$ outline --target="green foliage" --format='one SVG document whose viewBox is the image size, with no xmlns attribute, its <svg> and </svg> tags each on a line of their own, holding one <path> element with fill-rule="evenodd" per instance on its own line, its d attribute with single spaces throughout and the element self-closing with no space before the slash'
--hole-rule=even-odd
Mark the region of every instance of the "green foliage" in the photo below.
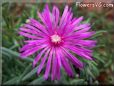
<svg viewBox="0 0 114 86">
<path fill-rule="evenodd" d="M 39 75 L 37 75 L 37 67 L 33 68 L 31 63 L 32 63 L 34 55 L 25 59 L 21 59 L 19 54 L 19 50 L 20 48 L 23 44 L 23 37 L 19 36 L 18 32 L 18 28 L 23 24 L 24 24 L 29 17 L 35 18 L 38 19 L 37 13 L 36 15 L 37 10 L 42 10 L 44 5 L 44 3 L 34 4 L 29 4 L 7 3 L 3 3 L 2 6 L 2 18 L 3 16 L 2 25 L 2 48 L 1 46 L 2 54 L 2 61 L 3 67 L 2 80 L 2 84 L 6 85 L 17 84 L 28 84 L 32 85 L 39 84 L 83 84 L 98 84 L 102 83 L 109 84 L 114 84 L 114 79 L 113 75 L 114 71 L 114 37 L 114 25 L 112 20 L 108 20 L 107 16 L 105 14 L 108 12 L 104 11 L 101 13 L 100 14 L 93 11 L 94 12 L 86 12 L 81 10 L 74 5 L 75 4 L 72 5 L 74 16 L 83 16 L 85 17 L 85 21 L 83 22 L 91 22 L 92 24 L 92 29 L 96 31 L 96 34 L 91 38 L 98 41 L 96 48 L 94 48 L 93 57 L 95 59 L 94 61 L 90 61 L 84 60 L 85 66 L 83 70 L 80 70 L 76 69 L 73 67 L 75 74 L 74 78 L 70 78 L 68 77 L 63 69 L 61 69 L 61 80 L 59 81 L 51 81 L 50 79 L 46 81 L 43 77 L 43 73 Z M 104 72 L 107 74 L 102 75 L 106 78 L 104 82 L 100 80 L 100 77 L 103 71 Z M 63 9 L 63 6 L 60 8 Z M 51 3 L 50 6 L 51 8 Z"/>
</svg>

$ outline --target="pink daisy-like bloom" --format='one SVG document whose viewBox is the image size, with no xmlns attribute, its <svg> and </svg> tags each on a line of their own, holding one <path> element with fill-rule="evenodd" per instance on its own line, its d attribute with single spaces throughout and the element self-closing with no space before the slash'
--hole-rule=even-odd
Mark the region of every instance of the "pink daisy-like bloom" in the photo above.
<svg viewBox="0 0 114 86">
<path fill-rule="evenodd" d="M 83 68 L 83 64 L 75 55 L 75 54 L 85 59 L 89 60 L 93 60 L 92 55 L 92 48 L 95 47 L 97 41 L 88 39 L 90 37 L 96 32 L 92 31 L 89 31 L 91 27 L 89 23 L 81 23 L 83 19 L 83 17 L 76 18 L 75 16 L 73 19 L 73 14 L 71 10 L 72 9 L 67 6 L 65 6 L 64 11 L 61 17 L 60 18 L 60 13 L 59 9 L 55 6 L 53 6 L 52 11 L 51 13 L 47 4 L 46 4 L 44 9 L 42 13 L 38 12 L 38 16 L 41 20 L 41 24 L 39 21 L 32 18 L 28 19 L 27 23 L 20 27 L 20 31 L 19 34 L 23 36 L 28 38 L 28 40 L 23 41 L 26 43 L 20 50 L 22 59 L 23 58 L 25 58 L 35 53 L 37 54 L 33 62 L 33 67 L 35 67 L 39 61 L 39 63 L 40 63 L 37 70 L 37 74 L 40 74 L 43 68 L 45 67 L 44 78 L 47 79 L 51 71 L 51 79 L 53 80 L 58 79 L 59 81 L 60 77 L 60 69 L 63 68 L 70 77 L 73 77 L 74 75 L 73 71 L 71 67 L 72 63 L 76 68 L 82 69 Z"/>
</svg>

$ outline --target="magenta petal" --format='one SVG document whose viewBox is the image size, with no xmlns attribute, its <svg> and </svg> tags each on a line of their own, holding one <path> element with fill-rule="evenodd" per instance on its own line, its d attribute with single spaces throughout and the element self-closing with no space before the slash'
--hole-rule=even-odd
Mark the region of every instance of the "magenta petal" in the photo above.
<svg viewBox="0 0 114 86">
<path fill-rule="evenodd" d="M 47 63 L 45 72 L 44 77 L 46 79 L 47 79 L 50 71 L 51 66 L 51 62 L 53 53 L 53 50 L 51 50 L 49 56 Z"/>
<path fill-rule="evenodd" d="M 57 75 L 57 79 L 60 80 L 60 66 L 58 58 L 57 59 L 57 69 L 56 73 Z"/>
<path fill-rule="evenodd" d="M 65 36 L 69 34 L 72 34 L 74 32 L 74 30 L 83 19 L 83 17 L 80 17 L 81 18 L 75 19 L 75 21 L 73 20 L 73 22 L 71 21 L 69 22 L 70 24 L 67 24 L 68 26 L 67 26 L 67 29 L 63 30 L 62 32 L 64 31 L 64 34 Z M 72 22 L 72 23 L 71 22 Z M 70 32 L 70 33 L 69 32 Z"/>
<path fill-rule="evenodd" d="M 83 24 L 79 25 L 80 26 L 73 28 L 76 30 L 78 30 L 83 28 L 83 29 L 91 25 L 89 24 Z"/>
<path fill-rule="evenodd" d="M 91 48 L 95 47 L 97 42 L 94 40 L 79 40 L 77 43 L 83 46 Z"/>
<path fill-rule="evenodd" d="M 30 29 L 24 28 L 20 28 L 20 30 L 27 33 L 34 34 L 38 36 L 38 32 L 35 31 Z"/>
<path fill-rule="evenodd" d="M 75 20 L 72 24 L 74 26 L 78 25 L 83 19 L 83 17 L 79 17 L 79 18 Z"/>
<path fill-rule="evenodd" d="M 44 14 L 45 17 L 43 17 L 47 19 L 45 19 L 47 24 L 48 24 L 49 28 L 53 29 L 52 28 L 52 23 L 51 19 L 50 12 L 48 4 L 46 4 Z"/>
<path fill-rule="evenodd" d="M 26 28 L 36 32 L 39 33 L 39 29 L 36 28 L 29 24 L 24 24 L 24 28 Z M 33 22 L 33 19 L 29 19 L 31 24 L 32 21 L 32 25 L 33 24 L 32 20 Z"/>
<path fill-rule="evenodd" d="M 41 43 L 46 43 L 46 40 L 44 40 L 41 38 L 37 40 L 25 40 L 24 42 L 31 44 L 41 45 Z"/>
<path fill-rule="evenodd" d="M 82 33 L 76 36 L 78 37 L 75 38 L 83 39 L 88 38 L 94 35 L 96 33 L 94 32 L 84 32 L 86 33 Z"/>
<path fill-rule="evenodd" d="M 38 39 L 38 37 L 24 32 L 19 32 L 19 34 L 29 38 L 36 39 Z"/>
<path fill-rule="evenodd" d="M 85 28 L 80 30 L 76 33 L 83 33 L 89 30 L 91 27 L 87 27 Z"/>
<path fill-rule="evenodd" d="M 27 50 L 22 53 L 21 54 L 22 57 L 26 57 L 29 56 L 38 51 L 39 47 L 38 45 L 37 47 L 35 47 L 31 49 L 29 49 Z"/>
<path fill-rule="evenodd" d="M 83 63 L 80 61 L 75 57 L 66 50 L 64 48 L 65 52 L 63 53 L 65 53 L 67 58 L 77 67 L 79 68 L 83 68 Z"/>
<path fill-rule="evenodd" d="M 64 18 L 65 18 L 68 11 L 68 6 L 65 6 L 65 7 L 64 11 L 60 20 L 60 25 L 59 25 L 60 27 L 63 22 L 64 24 L 63 20 L 64 22 Z"/>
<path fill-rule="evenodd" d="M 60 74 L 61 62 L 62 54 L 61 53 L 61 49 L 60 48 L 56 48 L 56 52 L 57 64 L 57 68 L 56 75 L 58 80 L 60 80 Z"/>
<path fill-rule="evenodd" d="M 66 36 L 67 39 L 75 39 L 73 40 L 79 39 L 77 40 L 82 39 L 88 38 L 94 35 L 95 33 L 96 32 L 91 32 L 79 33 L 78 32 L 72 35 Z"/>
<path fill-rule="evenodd" d="M 38 68 L 37 73 L 39 75 L 43 67 L 48 55 L 49 51 L 50 50 L 48 50 L 42 59 L 42 60 Z"/>
<path fill-rule="evenodd" d="M 41 46 L 37 46 L 30 49 L 26 50 L 22 53 L 21 54 L 22 57 L 26 57 L 29 56 L 38 51 L 38 50 L 43 48 L 47 46 L 43 45 Z"/>
<path fill-rule="evenodd" d="M 28 19 L 31 21 L 29 23 L 25 24 L 23 28 L 26 28 L 32 30 L 33 33 L 33 31 L 39 35 L 44 36 L 43 34 L 46 33 L 46 30 L 42 29 L 45 27 L 38 22 L 35 21 L 37 20 L 32 19 Z"/>
<path fill-rule="evenodd" d="M 83 57 L 84 58 L 89 60 L 93 60 L 91 57 L 86 54 L 87 53 L 89 52 L 87 51 L 83 51 L 85 50 L 75 47 L 69 47 L 69 50 L 72 51 L 78 55 Z"/>
<path fill-rule="evenodd" d="M 52 13 L 54 17 L 54 23 L 56 24 L 54 24 L 56 27 L 59 21 L 59 9 L 55 6 L 54 5 L 52 12 Z"/>
<path fill-rule="evenodd" d="M 39 12 L 37 12 L 38 15 L 41 20 L 45 25 L 46 23 L 41 13 Z"/>
<path fill-rule="evenodd" d="M 43 54 L 44 54 L 47 49 L 46 47 L 45 49 L 44 49 L 41 51 L 40 52 L 36 57 L 33 62 L 33 67 L 35 67 L 37 63 L 41 58 Z"/>
<path fill-rule="evenodd" d="M 61 56 L 62 56 L 61 52 L 62 52 L 61 48 L 56 48 L 56 55 L 58 62 L 58 63 L 61 67 Z"/>
<path fill-rule="evenodd" d="M 48 35 L 48 33 L 44 25 L 41 24 L 37 21 L 35 19 L 32 19 L 32 18 L 30 19 L 31 22 L 29 23 L 32 24 L 32 26 L 30 27 L 30 25 L 29 26 L 27 25 L 24 26 L 30 28 L 36 31 L 46 33 L 41 35 Z M 32 27 L 33 25 L 34 27 Z M 32 28 L 31 27 L 32 27 Z M 40 33 L 41 34 L 41 33 Z"/>
<path fill-rule="evenodd" d="M 65 57 L 63 57 L 61 58 L 62 64 L 62 65 L 69 76 L 72 77 L 74 75 L 72 70 L 68 61 Z"/>
<path fill-rule="evenodd" d="M 37 41 L 37 44 L 35 40 L 29 41 L 28 39 L 27 41 L 23 41 L 29 43 L 25 45 L 20 49 L 20 52 L 22 52 L 35 47 L 37 46 L 41 47 L 39 46 L 42 46 L 44 47 L 48 45 L 44 44 L 46 42 L 42 40 L 43 41 L 40 40 L 39 44 Z"/>
<path fill-rule="evenodd" d="M 56 77 L 56 74 L 55 76 L 56 72 L 56 66 L 57 64 L 56 57 L 53 57 L 52 68 L 52 73 L 51 78 L 53 81 Z"/>
<path fill-rule="evenodd" d="M 23 46 L 20 50 L 20 52 L 24 51 L 33 47 L 34 47 L 36 46 L 31 44 L 27 44 Z"/>
</svg>

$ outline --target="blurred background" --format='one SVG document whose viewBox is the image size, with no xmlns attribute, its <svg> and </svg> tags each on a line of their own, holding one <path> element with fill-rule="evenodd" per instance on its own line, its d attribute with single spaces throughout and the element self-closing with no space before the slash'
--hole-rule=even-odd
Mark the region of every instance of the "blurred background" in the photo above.
<svg viewBox="0 0 114 86">
<path fill-rule="evenodd" d="M 36 70 L 37 72 L 37 67 L 33 69 L 32 67 L 32 63 L 33 59 L 35 56 L 33 55 L 28 58 L 24 59 L 20 59 L 19 50 L 19 49 L 23 44 L 24 37 L 18 35 L 18 31 L 19 27 L 25 23 L 27 19 L 31 17 L 36 19 L 39 20 L 38 16 L 37 15 L 37 10 L 42 11 L 44 7 L 45 3 L 42 2 L 40 3 L 35 2 L 35 0 L 31 0 L 31 2 L 11 2 L 6 2 L 2 3 L 2 48 L 1 46 L 2 54 L 2 84 L 6 85 L 17 84 L 29 84 L 33 85 L 40 84 L 71 84 L 69 85 L 76 84 L 95 84 L 93 85 L 100 84 L 114 84 L 114 7 L 82 7 L 76 6 L 76 3 L 72 0 L 66 0 L 66 2 L 62 1 L 57 2 L 57 0 L 54 1 L 53 3 L 48 0 L 47 0 L 50 8 L 51 10 L 53 5 L 57 5 L 59 8 L 62 15 L 62 13 L 65 5 L 67 4 L 71 7 L 75 17 L 85 16 L 84 17 L 85 22 L 90 22 L 92 26 L 92 30 L 96 31 L 96 34 L 91 38 L 98 41 L 97 45 L 94 49 L 93 57 L 97 60 L 94 61 L 86 61 L 85 63 L 85 67 L 82 71 L 78 70 L 80 69 L 74 68 L 75 72 L 75 78 L 70 78 L 66 75 L 65 71 L 61 70 L 61 80 L 57 81 L 58 80 L 52 81 L 51 82 L 50 77 L 46 82 L 43 78 L 43 72 L 38 76 L 37 77 Z M 83 3 L 88 3 L 87 0 L 84 0 Z"/>
</svg>

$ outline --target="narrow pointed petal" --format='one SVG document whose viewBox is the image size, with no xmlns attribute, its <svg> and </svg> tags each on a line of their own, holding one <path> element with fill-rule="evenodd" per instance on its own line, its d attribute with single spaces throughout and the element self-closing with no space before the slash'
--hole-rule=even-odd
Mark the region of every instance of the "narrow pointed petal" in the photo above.
<svg viewBox="0 0 114 86">
<path fill-rule="evenodd" d="M 26 40 L 24 41 L 25 43 L 34 44 L 38 45 L 42 43 L 46 43 L 47 41 L 48 40 L 44 40 L 41 38 L 37 40 Z"/>
<path fill-rule="evenodd" d="M 72 46 L 72 47 L 67 48 L 70 50 L 68 51 L 72 51 L 78 55 L 83 57 L 84 58 L 89 60 L 93 60 L 90 56 L 85 53 L 88 53 L 88 51 L 83 50 L 79 48 L 75 47 Z"/>
<path fill-rule="evenodd" d="M 38 32 L 37 32 L 33 30 L 22 27 L 18 30 L 20 30 L 27 33 L 34 34 L 38 36 Z"/>
<path fill-rule="evenodd" d="M 29 56 L 38 51 L 38 50 L 43 48 L 47 46 L 43 45 L 41 46 L 37 46 L 27 50 L 22 53 L 21 54 L 22 57 L 26 57 Z"/>
<path fill-rule="evenodd" d="M 84 39 L 85 39 L 90 37 L 94 35 L 96 33 L 93 31 L 91 32 L 79 33 L 74 34 L 70 35 L 67 35 L 66 38 L 69 39 L 79 39 L 77 40 L 81 39 L 79 40 Z"/>
<path fill-rule="evenodd" d="M 57 79 L 60 80 L 60 74 L 61 62 L 62 54 L 61 53 L 61 49 L 60 48 L 56 48 L 56 53 L 57 63 L 56 76 Z"/>
<path fill-rule="evenodd" d="M 56 6 L 54 6 L 52 11 L 53 17 L 53 22 L 55 26 L 56 27 L 59 21 L 59 13 L 60 15 L 59 10 Z"/>
<path fill-rule="evenodd" d="M 38 39 L 38 37 L 24 32 L 19 32 L 19 34 L 28 38 L 37 39 Z"/>
<path fill-rule="evenodd" d="M 43 41 L 39 40 L 41 41 L 37 40 L 38 41 L 37 44 L 35 40 L 31 41 L 28 40 L 24 42 L 26 42 L 29 43 L 25 45 L 19 50 L 22 52 L 27 50 L 28 49 L 33 48 L 37 46 L 40 46 L 38 47 L 43 46 L 44 46 L 44 47 L 49 45 L 43 43 L 47 42 L 45 41 L 41 40 Z"/>
<path fill-rule="evenodd" d="M 66 15 L 68 11 L 68 6 L 65 6 L 65 8 L 61 18 L 59 26 L 61 26 L 64 22 L 63 23 L 65 16 L 66 18 Z"/>
<path fill-rule="evenodd" d="M 66 57 L 77 67 L 82 69 L 83 67 L 83 63 L 71 54 L 65 49 L 63 50 L 65 51 L 64 54 L 68 55 Z"/>
<path fill-rule="evenodd" d="M 36 57 L 33 62 L 33 67 L 35 67 L 38 62 L 41 58 L 44 53 L 45 53 L 48 48 L 46 48 L 41 51 L 40 52 Z"/>
<path fill-rule="evenodd" d="M 89 24 L 83 24 L 79 25 L 79 26 L 74 28 L 74 30 L 78 30 L 83 28 L 83 29 L 91 25 Z"/>
<path fill-rule="evenodd" d="M 44 9 L 44 12 L 42 14 L 38 12 L 38 15 L 44 24 L 46 28 L 44 28 L 48 31 L 47 34 L 53 34 L 53 31 L 51 26 L 52 26 L 51 22 L 50 15 L 47 11 L 48 10 L 45 11 Z M 48 13 L 48 14 L 47 15 L 47 13 Z"/>
<path fill-rule="evenodd" d="M 95 34 L 94 30 L 93 32 L 88 32 L 82 33 L 76 36 L 78 37 L 75 38 L 83 39 L 88 38 L 94 35 Z"/>
<path fill-rule="evenodd" d="M 88 31 L 88 29 L 89 31 L 91 27 L 87 27 L 83 29 L 82 29 L 76 32 L 79 33 L 83 33 Z"/>
<path fill-rule="evenodd" d="M 72 25 L 75 26 L 79 24 L 83 19 L 83 16 L 80 17 L 73 22 Z"/>
<path fill-rule="evenodd" d="M 78 19 L 76 18 L 70 22 L 70 24 L 68 24 L 68 26 L 67 26 L 66 30 L 63 30 L 64 31 L 64 36 L 68 35 L 68 34 L 72 34 L 75 31 L 75 27 L 77 27 L 79 23 L 83 20 L 83 17 L 80 17 Z M 72 21 L 73 21 L 73 22 Z M 72 22 L 72 23 L 71 23 Z M 70 33 L 69 33 L 70 32 Z"/>
<path fill-rule="evenodd" d="M 53 50 L 51 50 L 49 56 L 47 63 L 45 72 L 44 77 L 46 79 L 47 79 L 51 68 L 51 63 L 53 52 Z"/>
<path fill-rule="evenodd" d="M 35 47 L 35 45 L 29 44 L 25 44 L 21 49 L 20 47 L 20 52 L 22 52 L 33 47 Z"/>
<path fill-rule="evenodd" d="M 53 56 L 54 54 L 52 64 L 52 73 L 51 78 L 52 80 L 56 79 L 56 74 L 57 68 L 56 70 L 57 64 L 57 57 L 56 57 L 54 52 Z"/>
<path fill-rule="evenodd" d="M 57 57 L 57 67 L 56 76 L 59 81 L 60 79 L 60 69 L 61 67 L 59 61 L 60 61 Z"/>
<path fill-rule="evenodd" d="M 37 31 L 37 29 L 39 33 L 39 31 L 44 33 L 46 33 L 42 35 L 48 35 L 48 33 L 45 26 L 40 23 L 36 20 L 31 18 L 30 21 L 31 21 L 30 24 L 36 28 L 31 28 Z"/>
<path fill-rule="evenodd" d="M 96 46 L 97 41 L 93 40 L 80 40 L 76 43 L 79 44 L 82 46 L 89 47 L 87 48 L 92 48 Z"/>
<path fill-rule="evenodd" d="M 62 63 L 62 65 L 67 73 L 70 77 L 74 77 L 72 76 L 74 75 L 69 63 L 67 59 L 63 56 L 61 59 Z"/>
<path fill-rule="evenodd" d="M 33 29 L 34 27 L 31 26 L 31 25 L 26 25 L 26 26 L 20 28 L 21 31 L 24 32 L 28 33 L 28 34 L 31 34 L 39 38 L 40 37 L 44 38 L 44 37 L 46 37 L 46 35 L 43 35 L 43 33 L 41 33 L 40 31 L 37 31 Z M 37 29 L 35 28 L 35 29 Z M 27 27 L 26 27 L 27 26 Z M 29 27 L 29 28 L 28 27 Z"/>
<path fill-rule="evenodd" d="M 44 18 L 49 28 L 52 29 L 52 22 L 51 22 L 51 18 L 50 18 L 50 10 L 49 10 L 49 7 L 48 4 L 45 5 L 45 9 L 44 9 L 44 12 L 42 14 L 44 16 Z M 43 14 L 44 14 L 44 15 Z"/>
<path fill-rule="evenodd" d="M 38 68 L 37 73 L 39 75 L 41 71 L 44 66 L 44 64 L 48 56 L 48 54 L 50 50 L 49 48 L 46 53 L 42 59 L 42 60 Z"/>
<path fill-rule="evenodd" d="M 32 19 L 29 19 L 30 23 L 24 24 L 24 26 L 23 27 L 31 30 L 34 31 L 38 33 L 40 32 L 39 29 L 35 28 L 34 26 L 32 26 L 33 22 L 32 22 L 33 20 Z M 32 23 L 32 24 L 31 23 Z M 31 24 L 31 25 L 30 24 Z"/>
<path fill-rule="evenodd" d="M 38 45 L 37 47 L 35 47 L 31 49 L 29 49 L 27 50 L 22 53 L 21 54 L 22 57 L 26 57 L 29 56 L 38 51 L 39 47 Z"/>
<path fill-rule="evenodd" d="M 61 48 L 56 48 L 56 55 L 58 62 L 58 63 L 61 67 L 61 54 L 62 56 L 61 52 L 62 52 Z"/>
<path fill-rule="evenodd" d="M 42 22 L 46 25 L 47 25 L 41 13 L 39 12 L 37 12 L 38 15 Z"/>
</svg>

